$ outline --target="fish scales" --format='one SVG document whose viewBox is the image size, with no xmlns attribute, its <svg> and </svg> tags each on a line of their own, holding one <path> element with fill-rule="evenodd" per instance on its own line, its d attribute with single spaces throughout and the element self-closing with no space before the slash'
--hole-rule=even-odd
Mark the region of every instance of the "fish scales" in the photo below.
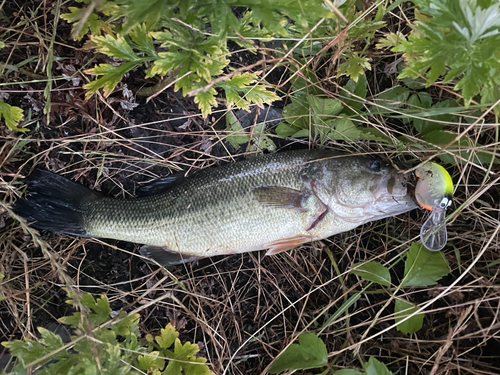
<svg viewBox="0 0 500 375">
<path fill-rule="evenodd" d="M 85 227 L 89 234 L 96 237 L 112 238 L 167 248 L 182 253 L 201 256 L 256 250 L 265 244 L 283 238 L 291 237 L 304 232 L 303 218 L 306 214 L 296 210 L 262 205 L 255 198 L 252 189 L 263 186 L 278 186 L 301 190 L 304 184 L 300 172 L 309 161 L 318 158 L 332 157 L 332 153 L 321 151 L 294 152 L 293 157 L 287 153 L 268 155 L 246 161 L 201 171 L 165 193 L 159 195 L 129 200 L 121 200 L 106 198 L 89 202 L 85 208 Z"/>
<path fill-rule="evenodd" d="M 216 168 L 205 169 L 163 190 L 160 194 L 130 199 L 117 199 L 103 196 L 51 172 L 35 171 L 28 182 L 28 200 L 19 200 L 13 209 L 37 228 L 76 235 L 116 239 L 144 244 L 149 250 L 142 253 L 156 259 L 167 251 L 187 256 L 203 257 L 265 249 L 270 249 L 270 253 L 276 253 L 312 240 L 322 239 L 354 228 L 366 222 L 400 214 L 418 207 L 407 194 L 403 175 L 376 158 L 341 154 L 324 150 L 299 150 L 266 155 Z M 162 249 L 158 254 L 152 247 Z"/>
</svg>

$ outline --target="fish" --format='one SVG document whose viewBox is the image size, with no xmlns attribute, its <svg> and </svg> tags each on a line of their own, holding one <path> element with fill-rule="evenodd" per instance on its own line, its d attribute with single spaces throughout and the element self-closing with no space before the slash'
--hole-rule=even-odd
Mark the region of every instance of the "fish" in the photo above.
<svg viewBox="0 0 500 375">
<path fill-rule="evenodd" d="M 147 185 L 139 196 L 127 199 L 119 199 L 94 191 L 53 172 L 37 169 L 27 178 L 28 196 L 17 201 L 12 209 L 34 228 L 84 237 L 106 238 L 142 244 L 140 253 L 162 265 L 174 265 L 202 258 L 261 250 L 267 250 L 266 255 L 277 254 L 311 241 L 320 240 L 348 231 L 368 222 L 401 214 L 419 207 L 407 191 L 406 176 L 381 159 L 371 156 L 350 155 L 328 150 L 295 150 L 270 154 L 199 171 L 190 176 L 172 175 Z"/>
</svg>

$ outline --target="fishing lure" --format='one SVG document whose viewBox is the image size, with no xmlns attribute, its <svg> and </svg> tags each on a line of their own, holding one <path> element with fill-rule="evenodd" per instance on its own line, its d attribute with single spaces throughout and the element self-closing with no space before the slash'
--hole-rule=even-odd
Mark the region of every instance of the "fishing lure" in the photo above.
<svg viewBox="0 0 500 375">
<path fill-rule="evenodd" d="M 438 251 L 444 248 L 447 242 L 446 217 L 446 210 L 452 204 L 453 184 L 451 177 L 444 167 L 432 162 L 428 162 L 418 167 L 415 172 L 416 175 L 419 179 L 416 184 L 415 195 L 417 202 L 425 209 L 432 212 L 421 228 L 420 237 L 423 245 L 428 249 L 432 251 Z"/>
</svg>

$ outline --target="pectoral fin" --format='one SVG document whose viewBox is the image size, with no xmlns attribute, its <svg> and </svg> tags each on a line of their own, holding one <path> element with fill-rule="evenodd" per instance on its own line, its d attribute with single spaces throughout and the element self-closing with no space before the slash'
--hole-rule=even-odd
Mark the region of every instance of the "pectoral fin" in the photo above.
<svg viewBox="0 0 500 375">
<path fill-rule="evenodd" d="M 311 240 L 310 236 L 296 236 L 291 238 L 282 239 L 266 244 L 265 248 L 266 246 L 269 250 L 266 253 L 266 255 L 274 255 L 282 252 L 296 247 L 302 244 Z"/>
<path fill-rule="evenodd" d="M 174 252 L 164 247 L 160 247 L 144 245 L 141 248 L 139 252 L 144 256 L 151 259 L 164 266 L 178 265 L 195 261 L 202 258 L 196 256 L 188 255 L 184 255 L 180 253 Z"/>
<path fill-rule="evenodd" d="M 303 212 L 307 210 L 304 206 L 304 202 L 311 194 L 310 192 L 298 190 L 286 187 L 274 186 L 264 186 L 253 189 L 253 192 L 257 200 L 263 205 L 281 208 L 297 209 Z"/>
</svg>

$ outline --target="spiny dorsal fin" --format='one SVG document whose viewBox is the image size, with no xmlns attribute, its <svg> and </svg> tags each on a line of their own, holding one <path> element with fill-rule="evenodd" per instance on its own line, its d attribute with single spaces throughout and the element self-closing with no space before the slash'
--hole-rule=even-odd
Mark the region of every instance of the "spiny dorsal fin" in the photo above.
<svg viewBox="0 0 500 375">
<path fill-rule="evenodd" d="M 179 172 L 172 175 L 154 180 L 147 183 L 143 184 L 137 188 L 135 193 L 136 197 L 144 197 L 151 196 L 159 194 L 164 193 L 169 190 L 173 187 L 181 183 L 185 178 L 184 172 Z"/>
</svg>

